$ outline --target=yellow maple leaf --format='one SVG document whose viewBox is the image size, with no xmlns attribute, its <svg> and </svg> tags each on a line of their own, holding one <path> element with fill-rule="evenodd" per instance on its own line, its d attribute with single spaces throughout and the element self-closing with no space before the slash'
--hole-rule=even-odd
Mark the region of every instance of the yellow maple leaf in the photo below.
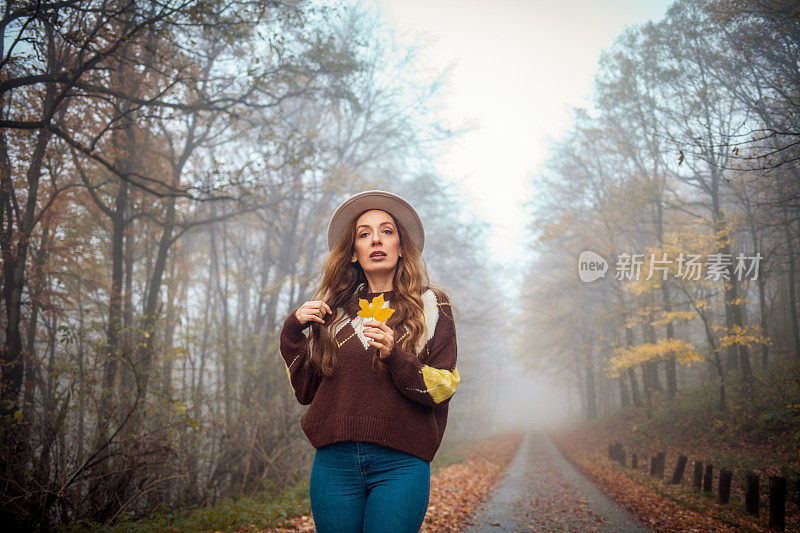
<svg viewBox="0 0 800 533">
<path fill-rule="evenodd" d="M 373 318 L 378 321 L 384 322 L 393 314 L 395 310 L 389 307 L 383 308 L 384 302 L 383 293 L 378 296 L 374 297 L 371 304 L 365 299 L 359 299 L 359 303 L 361 310 L 356 314 L 364 318 Z"/>
</svg>

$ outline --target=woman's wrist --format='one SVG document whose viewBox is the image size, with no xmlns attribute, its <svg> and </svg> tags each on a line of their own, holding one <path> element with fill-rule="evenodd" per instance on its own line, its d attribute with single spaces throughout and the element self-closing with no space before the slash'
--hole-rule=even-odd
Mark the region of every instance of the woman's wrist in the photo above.
<svg viewBox="0 0 800 533">
<path fill-rule="evenodd" d="M 284 327 L 289 330 L 295 332 L 300 333 L 304 330 L 311 325 L 311 321 L 304 323 L 299 320 L 296 313 L 296 310 L 293 310 L 287 318 L 284 324 Z"/>
</svg>

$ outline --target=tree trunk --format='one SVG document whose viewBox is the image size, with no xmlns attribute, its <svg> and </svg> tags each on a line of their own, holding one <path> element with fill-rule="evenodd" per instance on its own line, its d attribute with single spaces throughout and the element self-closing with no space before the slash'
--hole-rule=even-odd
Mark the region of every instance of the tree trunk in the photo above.
<svg viewBox="0 0 800 533">
<path fill-rule="evenodd" d="M 596 387 L 594 371 L 594 365 L 592 352 L 593 348 L 590 346 L 585 349 L 585 367 L 586 373 L 585 377 L 586 397 L 586 415 L 589 420 L 593 420 L 597 418 L 597 408 Z"/>
<path fill-rule="evenodd" d="M 177 297 L 178 283 L 176 277 L 177 251 L 174 250 L 173 257 L 170 266 L 170 272 L 167 284 L 167 307 L 165 320 L 164 347 L 163 345 L 164 359 L 162 378 L 162 391 L 164 396 L 168 401 L 172 401 L 172 369 L 175 356 L 173 349 L 173 339 L 177 317 L 175 301 Z"/>
<path fill-rule="evenodd" d="M 721 411 L 726 409 L 726 395 L 724 375 L 725 373 L 723 366 L 723 364 L 718 355 L 715 355 L 716 361 L 713 365 L 717 372 L 717 377 L 719 381 L 719 402 L 718 407 Z"/>
<path fill-rule="evenodd" d="M 647 377 L 645 384 L 645 388 L 650 387 L 653 392 L 663 393 L 663 389 L 658 376 L 658 361 L 650 361 L 643 364 L 643 372 Z M 652 344 L 656 344 L 656 339 L 655 328 L 647 321 L 642 324 L 643 336 L 645 342 Z"/>
<path fill-rule="evenodd" d="M 724 290 L 724 302 L 726 330 L 730 333 L 737 327 L 744 327 L 742 306 L 739 301 L 738 282 L 733 274 L 732 268 L 727 268 L 730 280 L 723 280 Z M 745 384 L 751 383 L 753 377 L 749 359 L 749 352 L 746 346 L 738 344 L 733 344 L 726 349 L 728 368 L 732 370 L 737 368 L 741 371 L 742 379 Z M 724 214 L 720 208 L 715 196 L 713 204 L 713 228 L 716 233 L 722 232 L 727 233 L 728 225 Z M 724 235 L 717 251 L 725 256 L 730 256 L 731 252 L 728 235 Z"/>
<path fill-rule="evenodd" d="M 97 442 L 103 442 L 107 437 L 110 424 L 115 417 L 115 402 L 116 389 L 115 385 L 119 368 L 119 363 L 122 353 L 121 333 L 123 329 L 122 297 L 123 267 L 124 256 L 123 249 L 124 236 L 126 224 L 125 215 L 128 199 L 128 185 L 126 181 L 119 180 L 114 210 L 111 214 L 111 283 L 109 289 L 109 299 L 108 318 L 106 336 L 106 352 L 103 364 L 103 377 L 100 403 Z"/>
<path fill-rule="evenodd" d="M 631 395 L 633 403 L 636 407 L 641 407 L 642 403 L 638 385 L 638 380 L 633 368 L 629 368 L 627 371 L 631 389 Z M 629 349 L 634 343 L 634 333 L 632 328 L 626 326 L 626 344 Z"/>
<path fill-rule="evenodd" d="M 42 292 L 42 286 L 45 282 L 42 270 L 48 259 L 52 239 L 50 232 L 49 218 L 46 218 L 42 229 L 41 243 L 33 259 L 31 285 L 31 309 L 26 336 L 27 340 L 27 347 L 26 351 L 28 355 L 25 360 L 25 380 L 22 407 L 23 413 L 32 413 L 37 382 L 36 376 L 39 365 L 36 348 L 36 341 L 38 325 L 38 319 L 41 306 L 40 300 Z M 25 419 L 26 424 L 30 421 Z"/>
<path fill-rule="evenodd" d="M 677 364 L 675 356 L 671 353 L 665 355 L 665 367 L 667 383 L 667 389 L 669 398 L 674 398 L 677 391 L 676 366 Z M 660 246 L 664 244 L 663 232 L 663 203 L 659 197 L 655 203 L 656 212 L 655 215 L 655 229 L 657 242 Z M 665 313 L 671 313 L 671 298 L 668 285 L 666 280 L 661 280 L 661 291 L 663 309 Z M 666 339 L 670 339 L 674 338 L 674 331 L 672 321 L 666 323 Z"/>
<path fill-rule="evenodd" d="M 789 217 L 785 203 L 782 204 L 782 211 L 783 219 L 782 224 L 787 245 L 788 271 L 788 297 L 790 316 L 790 328 L 792 339 L 795 359 L 800 360 L 800 324 L 798 321 L 797 298 L 796 293 L 796 263 L 793 244 L 794 240 L 791 230 Z"/>
<path fill-rule="evenodd" d="M 156 258 L 150 275 L 143 313 L 144 318 L 143 329 L 145 339 L 144 344 L 137 359 L 139 363 L 141 389 L 142 396 L 146 395 L 149 383 L 155 349 L 156 333 L 156 326 L 161 305 L 160 291 L 170 248 L 173 242 L 173 234 L 176 220 L 175 195 L 168 195 L 161 200 L 165 203 L 165 215 L 162 234 L 159 240 Z"/>
<path fill-rule="evenodd" d="M 620 400 L 622 408 L 626 408 L 630 406 L 631 402 L 627 387 L 625 381 L 625 376 L 624 374 L 617 378 L 620 394 Z"/>
<path fill-rule="evenodd" d="M 25 285 L 25 271 L 30 237 L 34 229 L 39 180 L 41 176 L 45 151 L 52 134 L 46 128 L 38 132 L 27 175 L 28 189 L 17 245 L 15 249 L 4 238 L 3 247 L 4 278 L 3 283 L 3 298 L 6 309 L 6 325 L 5 342 L 0 359 L 2 370 L 2 381 L 0 385 L 0 414 L 4 428 L 9 428 L 10 417 L 19 409 L 19 400 L 24 372 L 24 355 L 20 328 L 22 296 Z M 4 443 L 14 447 L 18 436 L 15 431 L 4 431 Z M 45 108 L 49 108 L 54 98 L 54 89 L 48 87 L 46 96 Z"/>
<path fill-rule="evenodd" d="M 638 379 L 633 368 L 629 368 L 627 371 L 631 389 L 631 394 L 633 405 L 637 407 L 641 407 L 642 403 L 638 385 Z"/>
<path fill-rule="evenodd" d="M 665 364 L 667 383 L 667 390 L 669 398 L 674 398 L 677 392 L 677 362 L 674 354 L 670 353 L 666 355 Z M 671 306 L 671 299 L 668 287 L 665 282 L 662 286 L 662 293 L 664 312 L 669 313 L 672 311 Z M 666 325 L 666 339 L 675 339 L 674 326 L 670 320 Z"/>
<path fill-rule="evenodd" d="M 128 223 L 127 214 L 129 199 L 129 186 L 127 180 L 118 178 L 117 191 L 113 208 L 106 207 L 100 197 L 92 194 L 95 204 L 109 217 L 111 224 L 111 282 L 109 288 L 108 320 L 106 326 L 106 336 L 105 357 L 102 363 L 103 369 L 95 437 L 95 449 L 100 449 L 107 445 L 110 436 L 112 423 L 121 423 L 125 409 L 120 409 L 120 392 L 125 393 L 125 384 L 123 379 L 123 391 L 119 390 L 117 386 L 120 364 L 123 359 L 123 330 L 130 325 L 123 322 L 124 241 Z M 112 132 L 112 144 L 115 163 L 122 173 L 128 174 L 132 171 L 135 154 L 136 138 L 130 111 L 131 102 L 123 100 L 120 104 L 119 126 Z M 114 511 L 108 508 L 109 501 L 120 499 L 113 496 L 109 497 L 104 488 L 114 484 L 107 482 L 106 476 L 111 468 L 107 461 L 100 461 L 94 466 L 89 491 L 91 498 L 90 508 L 102 514 Z M 115 89 L 123 92 L 130 91 L 133 81 L 129 65 L 125 62 L 116 71 Z M 128 53 L 123 48 L 123 56 Z"/>
<path fill-rule="evenodd" d="M 227 291 L 228 287 L 227 262 L 227 254 L 226 250 L 227 240 L 225 236 L 226 229 L 223 223 L 222 247 L 223 263 L 220 267 L 216 238 L 216 229 L 212 227 L 211 242 L 212 263 L 216 274 L 216 287 L 221 313 L 221 320 L 220 331 L 223 342 L 221 358 L 223 378 L 223 391 L 225 410 L 226 431 L 231 431 L 233 424 L 233 399 L 231 388 L 233 376 L 232 357 L 229 340 L 228 323 L 228 310 Z M 224 278 L 224 285 L 221 279 Z"/>
</svg>

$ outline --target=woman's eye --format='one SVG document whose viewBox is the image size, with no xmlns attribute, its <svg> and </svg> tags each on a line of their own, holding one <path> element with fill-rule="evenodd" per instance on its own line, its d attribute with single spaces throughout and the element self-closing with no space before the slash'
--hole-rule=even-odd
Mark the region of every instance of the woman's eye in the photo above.
<svg viewBox="0 0 800 533">
<path fill-rule="evenodd" d="M 358 236 L 361 238 L 362 238 L 368 235 L 369 234 L 365 232 L 363 233 L 362 233 Z"/>
<path fill-rule="evenodd" d="M 389 229 L 385 230 L 384 229 L 384 233 L 388 234 L 392 234 L 392 230 L 387 230 Z"/>
</svg>

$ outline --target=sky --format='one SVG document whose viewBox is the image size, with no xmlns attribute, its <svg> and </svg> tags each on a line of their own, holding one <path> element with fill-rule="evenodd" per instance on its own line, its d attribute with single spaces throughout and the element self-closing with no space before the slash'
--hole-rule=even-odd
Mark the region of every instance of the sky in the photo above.
<svg viewBox="0 0 800 533">
<path fill-rule="evenodd" d="M 545 160 L 549 144 L 570 126 L 573 107 L 591 107 L 593 79 L 601 52 L 611 46 L 624 27 L 662 19 L 672 0 L 371 0 L 395 32 L 395 39 L 407 46 L 419 46 L 423 66 L 437 73 L 451 68 L 440 99 L 442 121 L 453 127 L 469 125 L 473 128 L 445 147 L 434 163 L 440 174 L 458 187 L 460 195 L 470 210 L 488 222 L 490 261 L 506 270 L 499 283 L 507 298 L 517 300 L 528 258 L 525 203 L 535 199 L 530 180 Z M 494 411 L 496 427 L 548 425 L 568 417 L 569 396 L 562 385 L 542 376 L 524 372 L 517 358 L 505 358 L 506 372 Z"/>
<path fill-rule="evenodd" d="M 525 246 L 529 239 L 524 203 L 534 198 L 530 181 L 546 157 L 548 145 L 569 127 L 572 108 L 591 106 L 593 76 L 601 53 L 626 26 L 661 19 L 672 0 L 372 0 L 400 43 L 409 46 L 420 45 L 420 62 L 435 73 L 451 69 L 441 96 L 441 118 L 452 127 L 469 125 L 472 129 L 444 147 L 435 164 L 442 176 L 455 183 L 463 200 L 472 211 L 489 223 L 489 245 L 492 258 L 509 268 L 505 289 L 513 293 L 521 282 L 526 261 Z"/>
</svg>

